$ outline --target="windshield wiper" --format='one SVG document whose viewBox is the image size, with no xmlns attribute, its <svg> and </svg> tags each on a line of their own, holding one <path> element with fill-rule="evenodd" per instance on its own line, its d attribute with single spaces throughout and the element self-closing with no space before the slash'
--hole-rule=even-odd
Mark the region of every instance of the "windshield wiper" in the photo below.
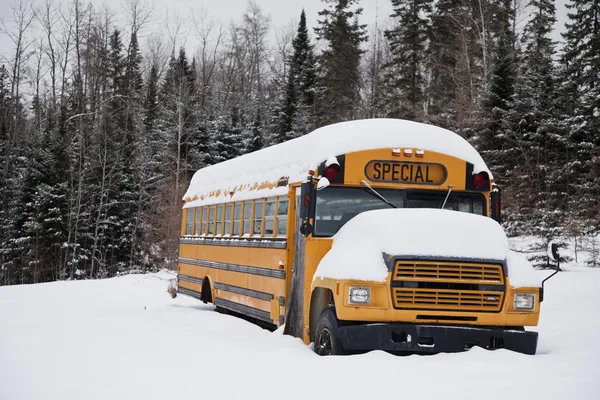
<svg viewBox="0 0 600 400">
<path fill-rule="evenodd" d="M 361 180 L 361 185 L 365 186 L 367 191 L 371 194 L 379 199 L 388 205 L 393 208 L 398 208 L 398 207 L 390 202 L 384 197 L 374 189 L 365 180 Z"/>
<path fill-rule="evenodd" d="M 448 192 L 443 203 L 441 207 L 441 209 L 445 209 L 444 208 L 450 195 L 452 191 L 452 185 L 450 185 L 449 188 Z"/>
</svg>

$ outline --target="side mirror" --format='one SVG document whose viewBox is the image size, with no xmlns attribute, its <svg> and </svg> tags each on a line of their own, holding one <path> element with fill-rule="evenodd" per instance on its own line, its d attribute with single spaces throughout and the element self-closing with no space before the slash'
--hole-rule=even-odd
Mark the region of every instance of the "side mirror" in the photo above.
<svg viewBox="0 0 600 400">
<path fill-rule="evenodd" d="M 502 213 L 501 196 L 501 192 L 498 186 L 494 184 L 490 197 L 491 203 L 491 217 L 496 221 L 501 224 L 502 222 Z"/>
<path fill-rule="evenodd" d="M 549 242 L 547 251 L 549 259 L 552 258 L 556 263 L 556 270 L 542 281 L 542 286 L 540 294 L 540 301 L 542 301 L 544 297 L 544 283 L 555 275 L 560 271 L 560 256 L 558 248 L 558 244 L 554 242 Z M 548 263 L 549 265 L 549 260 Z"/>
<path fill-rule="evenodd" d="M 313 227 L 310 223 L 310 219 L 314 217 L 316 187 L 313 181 L 312 171 L 311 170 L 304 181 L 301 185 L 300 214 L 301 223 L 300 228 L 300 232 L 304 237 L 313 233 Z"/>
<path fill-rule="evenodd" d="M 314 228 L 313 227 L 309 222 L 305 221 L 301 224 L 300 228 L 300 232 L 303 236 L 307 236 L 313 233 Z"/>
<path fill-rule="evenodd" d="M 560 258 L 559 252 L 558 250 L 558 246 L 556 243 L 552 242 L 551 244 L 550 242 L 550 247 L 551 253 L 553 260 L 558 262 Z"/>
</svg>

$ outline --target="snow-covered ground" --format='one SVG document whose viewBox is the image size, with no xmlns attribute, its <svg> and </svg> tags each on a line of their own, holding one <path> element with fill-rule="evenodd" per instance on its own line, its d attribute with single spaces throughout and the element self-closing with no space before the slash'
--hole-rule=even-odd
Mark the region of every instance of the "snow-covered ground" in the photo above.
<svg viewBox="0 0 600 400">
<path fill-rule="evenodd" d="M 399 357 L 378 351 L 350 357 L 319 357 L 297 339 L 269 332 L 243 320 L 217 313 L 211 307 L 184 296 L 172 299 L 166 294 L 167 280 L 173 276 L 165 272 L 155 275 L 133 276 L 97 281 L 63 282 L 37 285 L 0 288 L 0 399 L 144 399 L 250 399 L 267 398 L 296 399 L 414 398 L 425 399 L 600 399 L 600 270 L 568 265 L 567 271 L 548 281 L 539 328 L 540 336 L 537 356 L 528 356 L 504 350 L 490 352 L 476 347 L 465 353 Z"/>
</svg>

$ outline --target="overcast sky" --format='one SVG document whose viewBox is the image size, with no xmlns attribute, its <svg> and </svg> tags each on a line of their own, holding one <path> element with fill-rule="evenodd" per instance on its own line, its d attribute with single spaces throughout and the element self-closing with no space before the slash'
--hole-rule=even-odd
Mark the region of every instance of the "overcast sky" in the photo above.
<svg viewBox="0 0 600 400">
<path fill-rule="evenodd" d="M 178 11 L 184 17 L 189 16 L 189 10 L 193 8 L 198 9 L 202 7 L 215 19 L 225 22 L 232 20 L 239 21 L 246 9 L 247 0 L 147 0 L 155 5 L 154 20 L 151 26 L 146 31 L 147 33 L 161 29 L 163 17 L 167 9 Z M 315 25 L 318 11 L 323 10 L 324 3 L 320 0 L 256 0 L 257 4 L 261 7 L 266 14 L 270 15 L 272 24 L 275 28 L 287 25 L 293 20 L 298 20 L 302 7 L 306 10 L 308 21 L 311 26 Z M 391 0 L 362 0 L 361 4 L 364 9 L 362 22 L 371 26 L 379 15 L 380 22 L 387 19 L 391 11 Z M 566 10 L 563 4 L 568 0 L 557 0 L 557 13 L 558 21 L 555 28 L 554 39 L 558 41 L 566 19 Z M 13 43 L 4 35 L 0 33 L 0 58 L 11 53 Z M 121 0 L 100 1 L 92 0 L 93 4 L 99 7 L 106 4 L 118 14 L 122 14 Z M 0 17 L 4 17 L 10 14 L 10 7 L 13 0 L 0 0 Z M 523 15 L 520 20 L 527 19 Z M 55 0 L 66 2 L 67 0 Z"/>
</svg>

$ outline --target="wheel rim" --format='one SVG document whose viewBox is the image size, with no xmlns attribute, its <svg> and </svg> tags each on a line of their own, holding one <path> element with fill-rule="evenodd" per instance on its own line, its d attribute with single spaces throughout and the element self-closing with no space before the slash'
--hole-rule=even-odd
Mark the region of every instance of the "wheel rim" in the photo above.
<svg viewBox="0 0 600 400">
<path fill-rule="evenodd" d="M 320 355 L 332 355 L 332 346 L 331 335 L 328 329 L 324 327 L 321 331 L 319 335 L 319 339 L 317 347 L 317 353 Z"/>
</svg>

